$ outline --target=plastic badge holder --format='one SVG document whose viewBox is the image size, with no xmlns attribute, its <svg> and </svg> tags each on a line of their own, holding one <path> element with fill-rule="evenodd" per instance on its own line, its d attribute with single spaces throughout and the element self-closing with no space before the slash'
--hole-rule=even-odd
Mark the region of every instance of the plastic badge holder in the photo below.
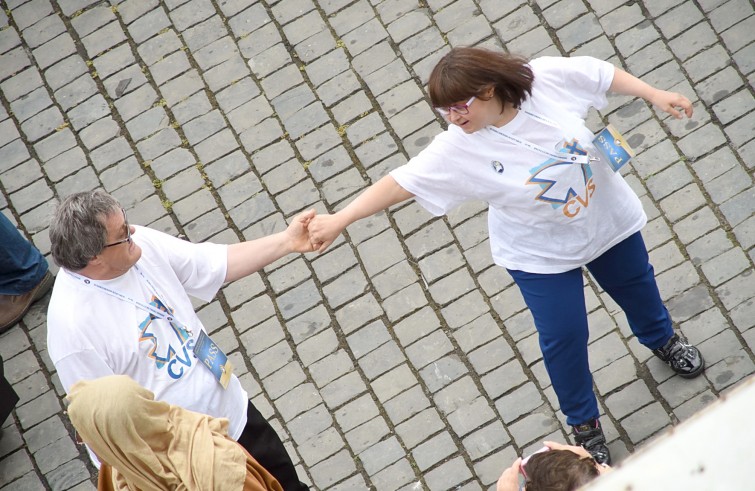
<svg viewBox="0 0 755 491">
<path fill-rule="evenodd" d="M 616 172 L 634 157 L 635 153 L 626 140 L 610 123 L 597 134 L 593 141 L 593 145 L 598 149 L 601 154 L 603 161 L 607 162 L 614 172 Z"/>
</svg>

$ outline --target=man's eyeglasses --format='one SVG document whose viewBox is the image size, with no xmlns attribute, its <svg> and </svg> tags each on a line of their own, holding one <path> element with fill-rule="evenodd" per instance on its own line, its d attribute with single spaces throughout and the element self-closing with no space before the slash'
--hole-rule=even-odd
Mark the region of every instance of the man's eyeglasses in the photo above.
<svg viewBox="0 0 755 491">
<path fill-rule="evenodd" d="M 436 111 L 445 117 L 449 116 L 452 111 L 458 113 L 456 114 L 465 115 L 469 113 L 469 107 L 476 98 L 476 96 L 472 96 L 465 104 L 446 107 L 435 107 Z"/>
<path fill-rule="evenodd" d="M 124 224 L 126 228 L 126 232 L 127 234 L 126 238 L 117 241 L 106 245 L 102 249 L 126 243 L 131 243 L 132 239 L 131 233 L 130 231 L 130 227 L 127 220 L 125 210 L 121 209 L 124 219 Z"/>
</svg>

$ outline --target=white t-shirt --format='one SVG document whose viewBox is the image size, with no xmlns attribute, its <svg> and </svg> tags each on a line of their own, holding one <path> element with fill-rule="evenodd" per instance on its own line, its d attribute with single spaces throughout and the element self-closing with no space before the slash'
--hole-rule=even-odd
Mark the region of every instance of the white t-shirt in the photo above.
<svg viewBox="0 0 755 491">
<path fill-rule="evenodd" d="M 429 146 L 405 165 L 393 170 L 391 174 L 400 186 L 414 194 L 418 203 L 436 216 L 442 215 L 467 200 L 483 200 L 489 204 L 488 222 L 492 255 L 495 263 L 506 268 L 541 274 L 561 273 L 582 266 L 645 226 L 646 217 L 639 199 L 620 175 L 613 172 L 605 162 L 595 161 L 585 165 L 563 163 L 521 146 L 502 136 L 489 127 L 468 135 L 455 125 L 449 125 L 449 129 L 436 136 Z M 568 148 L 589 152 L 592 157 L 598 157 L 591 143 L 594 136 L 583 122 L 591 105 L 599 110 L 607 104 L 605 95 L 613 79 L 614 67 L 609 63 L 589 57 L 560 58 L 544 57 L 529 62 L 535 76 L 531 96 L 524 101 L 521 109 L 512 121 L 498 129 L 551 151 L 576 153 Z M 556 122 L 560 128 L 543 123 L 537 116 Z"/>
<path fill-rule="evenodd" d="M 227 388 L 223 389 L 209 371 L 182 342 L 180 330 L 166 320 L 157 318 L 128 302 L 112 296 L 62 270 L 56 279 L 48 310 L 48 351 L 66 391 L 76 382 L 114 374 L 125 374 L 155 394 L 156 399 L 201 413 L 230 419 L 229 436 L 239 439 L 245 425 L 248 397 L 236 376 L 232 376 Z M 164 305 L 172 309 L 174 317 L 187 326 L 195 340 L 205 329 L 195 312 L 187 293 L 206 301 L 211 300 L 223 284 L 227 265 L 227 246 L 212 244 L 193 244 L 148 228 L 137 226 L 133 239 L 142 249 L 141 259 L 127 273 L 115 279 L 96 282 L 102 286 L 159 309 Z M 151 283 L 157 292 L 139 275 L 140 270 Z"/>
</svg>

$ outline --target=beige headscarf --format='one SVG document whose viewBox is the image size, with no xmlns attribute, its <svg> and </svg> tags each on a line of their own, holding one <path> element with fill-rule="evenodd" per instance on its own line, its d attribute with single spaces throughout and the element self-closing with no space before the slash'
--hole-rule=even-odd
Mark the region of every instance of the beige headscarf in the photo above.
<svg viewBox="0 0 755 491">
<path fill-rule="evenodd" d="M 68 413 L 72 423 L 82 438 L 102 461 L 112 467 L 112 488 L 120 490 L 243 490 L 247 476 L 247 454 L 240 445 L 227 436 L 228 420 L 208 416 L 155 400 L 153 394 L 125 375 L 118 375 L 76 383 L 70 391 Z"/>
</svg>

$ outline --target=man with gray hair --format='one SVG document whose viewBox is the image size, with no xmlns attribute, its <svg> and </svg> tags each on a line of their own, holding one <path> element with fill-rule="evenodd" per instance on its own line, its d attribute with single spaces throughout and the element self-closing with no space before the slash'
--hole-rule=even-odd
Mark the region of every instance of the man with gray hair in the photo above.
<svg viewBox="0 0 755 491">
<path fill-rule="evenodd" d="M 223 284 L 249 275 L 290 253 L 312 252 L 306 225 L 314 215 L 313 209 L 296 216 L 286 230 L 254 240 L 228 245 L 207 243 L 193 244 L 149 228 L 129 224 L 125 211 L 113 197 L 101 190 L 70 195 L 60 204 L 49 227 L 52 257 L 61 269 L 54 287 L 48 310 L 48 351 L 67 392 L 75 382 L 123 373 L 154 393 L 157 399 L 198 412 L 229 419 L 229 434 L 278 479 L 284 489 L 307 489 L 299 480 L 291 460 L 275 431 L 252 404 L 225 356 L 208 336 L 191 303 L 189 294 L 206 301 L 211 300 Z"/>
</svg>

